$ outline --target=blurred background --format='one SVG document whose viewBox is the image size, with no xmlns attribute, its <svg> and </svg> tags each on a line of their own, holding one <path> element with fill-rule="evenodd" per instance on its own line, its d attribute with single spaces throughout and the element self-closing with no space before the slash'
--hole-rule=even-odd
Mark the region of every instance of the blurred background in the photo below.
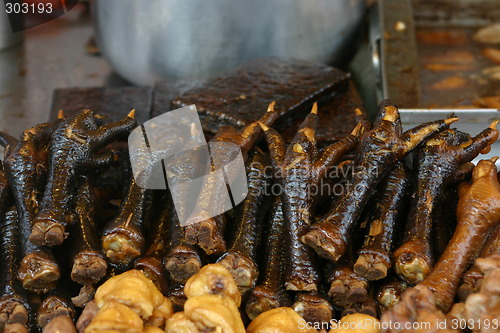
<svg viewBox="0 0 500 333">
<path fill-rule="evenodd" d="M 55 88 L 153 86 L 159 79 L 170 85 L 180 81 L 202 80 L 219 75 L 250 59 L 265 57 L 297 58 L 329 64 L 351 72 L 366 107 L 371 113 L 380 98 L 391 98 L 402 108 L 442 110 L 476 110 L 474 114 L 466 113 L 462 116 L 482 126 L 496 116 L 500 103 L 500 0 L 386 0 L 373 1 L 359 0 L 273 0 L 240 1 L 228 0 L 205 1 L 159 0 L 95 0 L 91 1 L 51 1 L 65 14 L 58 17 L 39 13 L 23 15 L 24 25 L 32 28 L 13 34 L 6 14 L 0 13 L 1 26 L 0 53 L 0 129 L 17 136 L 22 130 L 49 118 Z M 414 114 L 409 113 L 407 119 L 416 121 Z"/>
</svg>

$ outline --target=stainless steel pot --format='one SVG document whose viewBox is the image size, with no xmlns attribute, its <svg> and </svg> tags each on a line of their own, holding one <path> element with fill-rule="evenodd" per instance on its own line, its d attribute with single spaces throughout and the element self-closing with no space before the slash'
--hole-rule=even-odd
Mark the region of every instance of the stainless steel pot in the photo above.
<svg viewBox="0 0 500 333">
<path fill-rule="evenodd" d="M 364 12 L 365 0 L 158 0 L 95 0 L 95 20 L 98 44 L 102 52 L 117 73 L 135 84 L 150 84 L 159 79 L 201 79 L 215 76 L 248 60 L 260 57 L 277 57 L 296 58 L 334 64 L 339 58 L 344 47 L 350 42 Z"/>
</svg>

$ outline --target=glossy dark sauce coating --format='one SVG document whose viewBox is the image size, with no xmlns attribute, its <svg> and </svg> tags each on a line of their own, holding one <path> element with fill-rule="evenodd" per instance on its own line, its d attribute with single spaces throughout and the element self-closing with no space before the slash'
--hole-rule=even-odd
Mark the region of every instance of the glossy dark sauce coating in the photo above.
<svg viewBox="0 0 500 333">
<path fill-rule="evenodd" d="M 497 158 L 480 161 L 474 169 L 471 183 L 462 183 L 460 188 L 457 215 L 457 227 L 453 236 L 445 251 L 431 272 L 421 284 L 431 290 L 435 296 L 437 307 L 444 311 L 448 311 L 452 303 L 462 275 L 479 254 L 490 233 L 500 222 L 500 185 L 497 178 L 495 162 Z"/>
<path fill-rule="evenodd" d="M 104 254 L 102 253 L 97 222 L 98 216 L 99 195 L 90 183 L 89 177 L 80 177 L 79 182 L 79 187 L 74 209 L 75 213 L 76 221 L 70 228 L 70 243 L 72 247 L 71 261 L 72 265 L 71 275 L 71 279 L 76 282 L 83 285 L 90 285 L 98 283 L 107 273 L 107 263 Z"/>
<path fill-rule="evenodd" d="M 102 248 L 106 256 L 110 261 L 113 264 L 123 268 L 127 267 L 137 258 L 143 253 L 145 246 L 145 228 L 151 218 L 150 214 L 150 210 L 152 203 L 152 190 L 142 188 L 137 185 L 133 177 L 131 178 L 127 193 L 121 204 L 120 211 L 117 217 L 111 221 L 104 227 L 102 235 Z"/>
<path fill-rule="evenodd" d="M 199 272 L 204 263 L 199 249 L 194 245 L 188 244 L 186 237 L 185 228 L 181 226 L 177 214 L 174 209 L 173 202 L 170 202 L 170 210 L 169 217 L 170 221 L 169 226 L 169 240 L 166 247 L 166 251 L 163 260 L 163 265 L 169 273 L 171 279 L 177 283 L 184 284 L 190 277 Z"/>
<path fill-rule="evenodd" d="M 0 271 L 0 284 L 1 288 L 0 305 L 0 331 L 7 324 L 19 323 L 28 328 L 33 324 L 34 318 L 33 312 L 29 303 L 27 293 L 22 289 L 17 277 L 17 271 L 19 268 L 20 256 L 21 254 L 19 229 L 17 212 L 15 207 L 11 207 L 6 213 L 2 211 L 0 217 L 1 257 L 0 263 L 2 268 Z M 0 176 L 0 190 L 3 184 Z"/>
<path fill-rule="evenodd" d="M 49 150 L 50 159 L 47 184 L 40 205 L 40 209 L 33 221 L 33 229 L 29 239 L 35 244 L 53 246 L 61 244 L 67 236 L 66 227 L 73 222 L 68 210 L 76 187 L 76 175 L 104 164 L 109 164 L 115 157 L 111 151 L 99 153 L 101 149 L 112 141 L 129 133 L 136 125 L 133 111 L 123 120 L 111 124 L 108 119 L 89 110 L 85 110 L 75 116 L 64 121 L 53 134 Z"/>
<path fill-rule="evenodd" d="M 19 268 L 18 275 L 25 289 L 36 293 L 45 292 L 54 287 L 59 277 L 59 268 L 50 250 L 41 248 L 28 241 L 28 237 L 31 232 L 32 221 L 39 208 L 39 204 L 45 185 L 49 163 L 48 150 L 53 133 L 63 120 L 64 116 L 61 111 L 58 120 L 38 125 L 24 131 L 19 140 L 1 132 L 2 144 L 6 144 L 4 165 L 5 175 L 9 181 L 16 206 L 21 230 L 21 246 L 23 259 Z"/>
<path fill-rule="evenodd" d="M 325 174 L 326 170 L 333 166 L 345 152 L 353 148 L 357 144 L 359 135 L 361 131 L 360 126 L 356 127 L 351 135 L 327 147 L 318 153 L 316 145 L 315 133 L 318 121 L 317 108 L 315 103 L 311 112 L 304 121 L 290 144 L 286 147 L 283 139 L 275 130 L 264 125 L 260 124 L 264 130 L 268 144 L 273 166 L 275 181 L 280 184 L 282 189 L 281 194 L 283 205 L 283 211 L 287 227 L 287 263 L 286 286 L 287 290 L 304 291 L 317 291 L 320 280 L 320 276 L 316 266 L 316 257 L 310 248 L 300 241 L 302 236 L 313 222 L 312 210 L 314 197 L 313 188 Z"/>
<path fill-rule="evenodd" d="M 188 217 L 192 213 L 191 208 L 187 205 L 180 205 L 174 206 L 174 195 L 178 202 L 191 202 L 197 199 L 190 188 L 193 179 L 199 178 L 205 175 L 200 166 L 205 166 L 204 155 L 203 151 L 199 148 L 194 148 L 178 154 L 176 158 L 165 164 L 166 172 L 171 175 L 169 179 L 169 186 L 170 192 L 174 194 L 167 200 L 166 205 L 162 207 L 159 218 L 166 223 L 168 231 L 168 241 L 165 245 L 165 251 L 163 259 L 163 265 L 169 273 L 171 279 L 179 283 L 185 283 L 189 278 L 200 270 L 203 264 L 200 254 L 201 249 L 194 244 L 189 244 L 186 237 L 185 227 L 180 225 L 179 216 L 184 217 Z M 195 239 L 191 243 L 197 243 Z M 196 228 L 191 230 L 196 232 Z M 195 233 L 194 238 L 198 237 Z"/>
<path fill-rule="evenodd" d="M 155 203 L 159 206 L 157 210 L 159 212 L 153 216 L 147 229 L 147 246 L 143 255 L 135 261 L 134 268 L 142 271 L 146 276 L 152 280 L 162 293 L 166 294 L 168 290 L 168 278 L 162 261 L 170 238 L 169 229 L 173 219 L 171 214 L 174 214 L 172 203 L 169 191 L 165 191 L 161 193 Z"/>
<path fill-rule="evenodd" d="M 365 301 L 368 295 L 368 291 L 371 283 L 364 277 L 354 271 L 354 266 L 357 256 L 356 257 L 357 250 L 367 232 L 366 230 L 369 213 L 373 209 L 369 206 L 367 207 L 360 218 L 365 222 L 360 224 L 360 228 L 358 233 L 354 237 L 350 244 L 348 249 L 341 259 L 336 263 L 327 262 L 323 270 L 323 274 L 327 284 L 327 293 L 333 306 L 339 311 L 343 311 L 351 308 L 355 305 Z M 333 202 L 332 207 L 338 203 L 338 200 Z"/>
<path fill-rule="evenodd" d="M 433 223 L 433 214 L 435 210 L 437 199 L 442 196 L 445 186 L 452 179 L 459 168 L 464 164 L 469 162 L 498 137 L 498 131 L 493 128 L 488 128 L 472 139 L 467 135 L 460 135 L 455 129 L 450 129 L 441 133 L 434 138 L 429 140 L 417 153 L 414 164 L 417 179 L 415 183 L 415 196 L 411 203 L 408 223 L 404 242 L 394 253 L 395 267 L 396 271 L 403 279 L 412 284 L 421 282 L 430 271 L 434 263 L 431 232 Z"/>
<path fill-rule="evenodd" d="M 436 199 L 436 206 L 433 212 L 432 219 L 433 221 L 432 226 L 431 239 L 434 258 L 439 258 L 445 250 L 451 238 L 456 227 L 456 212 L 458 201 L 458 186 L 459 182 L 448 185 L 445 189 L 444 189 L 441 196 Z M 474 167 L 473 163 L 471 167 Z"/>
<path fill-rule="evenodd" d="M 268 207 L 267 202 L 271 178 L 271 171 L 269 162 L 266 155 L 259 149 L 255 149 L 250 155 L 246 166 L 248 192 L 247 196 L 237 209 L 231 238 L 232 242 L 229 250 L 217 261 L 226 267 L 231 273 L 242 295 L 255 286 L 259 274 L 256 260 L 258 247 L 261 241 L 262 228 L 264 220 Z"/>
<path fill-rule="evenodd" d="M 248 317 L 252 320 L 261 313 L 277 307 L 290 306 L 291 300 L 284 287 L 285 277 L 285 232 L 286 228 L 283 213 L 281 199 L 277 196 L 274 201 L 265 241 L 265 256 L 256 287 L 252 289 L 246 303 L 245 310 Z"/>
<path fill-rule="evenodd" d="M 173 304 L 174 312 L 176 312 L 183 311 L 184 305 L 185 301 L 186 303 L 187 298 L 184 292 L 184 284 L 174 282 L 170 284 L 169 289 L 167 296 Z"/>
<path fill-rule="evenodd" d="M 224 238 L 224 234 L 226 223 L 226 219 L 224 214 L 205 219 L 200 222 L 188 224 L 185 230 L 187 243 L 193 245 L 197 245 L 203 249 L 207 255 L 224 253 L 227 248 Z M 210 141 L 210 143 L 227 143 L 232 144 L 240 148 L 245 160 L 248 152 L 252 148 L 254 144 L 262 135 L 262 131 L 257 123 L 253 123 L 239 130 L 232 127 L 221 128 L 215 136 Z M 203 208 L 207 206 L 207 209 L 215 204 L 213 193 L 221 193 L 221 189 L 215 187 L 220 186 L 226 186 L 223 182 L 215 181 L 211 178 L 208 178 L 199 197 L 198 201 L 203 213 Z M 212 152 L 212 159 L 217 160 L 219 165 L 224 165 L 231 161 L 232 149 L 225 149 L 224 146 Z M 279 115 L 274 109 L 274 103 L 270 104 L 267 111 L 260 119 L 260 122 L 268 126 L 272 125 Z M 195 216 L 201 219 L 206 216 Z"/>
<path fill-rule="evenodd" d="M 22 220 L 27 220 L 31 223 L 38 209 L 38 202 L 45 186 L 49 162 L 48 149 L 52 135 L 63 119 L 63 115 L 60 113 L 60 118 L 55 121 L 38 125 L 24 131 L 19 140 L 9 136 L 3 140 L 5 151 L 4 167 L 6 176 L 12 189 L 14 200 L 18 209 L 19 218 Z M 4 133 L 0 133 L 0 137 L 7 135 Z"/>
<path fill-rule="evenodd" d="M 378 280 L 384 278 L 392 265 L 391 260 L 391 252 L 393 248 L 394 235 L 398 228 L 398 226 L 404 216 L 407 198 L 408 199 L 410 180 L 408 171 L 403 163 L 399 162 L 380 184 L 376 194 L 375 195 L 376 201 L 373 205 L 369 219 L 370 226 L 362 247 L 358 252 L 359 256 L 354 266 L 354 271 L 368 280 Z"/>
<path fill-rule="evenodd" d="M 432 232 L 426 223 L 418 224 L 420 234 L 436 233 L 440 249 L 435 245 L 433 256 L 443 253 L 441 259 L 423 282 L 411 289 L 419 291 L 416 297 L 405 296 L 414 306 L 401 311 L 420 320 L 418 311 L 428 312 L 429 318 L 448 309 L 456 296 L 457 287 L 461 280 L 469 293 L 478 288 L 484 275 L 470 266 L 475 257 L 498 252 L 500 217 L 500 186 L 495 167 L 496 159 L 480 162 L 470 177 L 471 164 L 465 162 L 475 154 L 486 151 L 498 135 L 494 124 L 474 139 L 453 130 L 440 131 L 455 119 L 420 126 L 403 139 L 396 114 L 391 105 L 385 105 L 385 116 L 380 116 L 370 137 L 370 144 L 358 151 L 359 156 L 376 156 L 375 161 L 367 161 L 342 154 L 357 145 L 359 136 L 372 125 L 361 115 L 355 115 L 359 124 L 351 135 L 321 151 L 316 147 L 315 130 L 318 116 L 313 109 L 288 148 L 279 134 L 264 123 L 253 124 L 241 131 L 222 129 L 214 141 L 234 143 L 242 148 L 248 167 L 250 190 L 263 191 L 270 181 L 268 174 L 263 177 L 264 163 L 251 164 L 264 157 L 257 147 L 250 150 L 261 128 L 264 132 L 272 158 L 273 177 L 283 190 L 273 207 L 272 221 L 266 224 L 264 197 L 256 196 L 245 200 L 239 213 L 234 210 L 191 227 L 189 232 L 180 225 L 172 199 L 162 198 L 162 209 L 154 210 L 149 193 L 132 185 L 125 192 L 117 227 L 111 222 L 108 226 L 116 236 L 108 242 L 109 250 L 125 253 L 126 263 L 110 265 L 109 270 L 93 269 L 97 256 L 106 264 L 105 256 L 100 250 L 102 240 L 93 216 L 100 215 L 100 200 L 109 203 L 109 195 L 104 201 L 87 181 L 88 169 L 77 173 L 66 215 L 69 221 L 65 228 L 71 239 L 56 249 L 57 261 L 44 248 L 30 243 L 31 219 L 13 222 L 17 227 L 18 237 L 2 220 L 2 210 L 10 206 L 8 182 L 0 162 L 0 235 L 2 239 L 2 267 L 18 266 L 25 288 L 38 293 L 47 293 L 59 278 L 54 294 L 32 295 L 37 303 L 44 299 L 39 311 L 39 322 L 42 327 L 55 318 L 70 318 L 73 310 L 68 297 L 58 294 L 62 278 L 70 277 L 63 264 L 61 274 L 56 264 L 70 261 L 81 270 L 73 279 L 84 285 L 76 303 L 84 305 L 92 298 L 96 287 L 116 272 L 133 266 L 143 271 L 175 304 L 176 310 L 181 310 L 186 298 L 183 290 L 185 281 L 208 262 L 214 262 L 218 256 L 203 256 L 226 243 L 218 242 L 219 237 L 226 241 L 229 249 L 218 259 L 230 270 L 242 292 L 250 291 L 243 301 L 245 311 L 251 319 L 272 308 L 291 305 L 306 321 L 328 322 L 336 310 L 338 314 L 363 313 L 377 317 L 377 311 L 388 311 L 399 299 L 403 303 L 408 283 L 390 276 L 379 282 L 370 282 L 395 273 L 389 269 L 393 238 L 408 186 L 408 175 L 401 157 L 425 137 L 437 132 L 415 156 L 415 176 L 432 176 L 417 184 L 435 196 L 416 194 L 414 204 L 420 208 L 418 200 L 424 197 L 425 209 L 419 209 L 432 218 Z M 360 169 L 372 164 L 372 171 L 385 173 L 360 182 L 361 172 L 354 172 L 355 192 L 368 191 L 363 187 L 374 186 L 372 192 L 350 197 L 354 201 L 368 195 L 367 202 L 347 203 L 342 194 L 324 200 L 323 205 L 335 212 L 347 204 L 359 208 L 362 212 L 348 211 L 359 215 L 347 235 L 345 250 L 339 260 L 326 263 L 332 273 L 329 280 L 319 274 L 322 262 L 306 245 L 315 238 L 303 236 L 318 229 L 311 225 L 318 215 L 317 198 L 309 190 L 336 165 L 340 157 L 348 160 L 340 164 Z M 24 132 L 24 156 L 17 140 L 0 132 L 0 143 L 7 145 L 7 156 L 17 150 L 17 154 L 37 163 L 36 172 L 25 173 L 24 184 L 34 184 L 30 191 L 18 192 L 24 206 L 31 208 L 36 216 L 46 179 L 48 154 L 39 149 L 35 128 Z M 30 313 L 18 299 L 0 297 L 0 325 L 17 325 L 17 321 L 30 324 Z M 458 226 L 450 243 L 445 233 L 454 223 L 435 225 L 449 216 L 435 208 L 451 209 L 447 191 L 463 179 L 458 205 Z M 13 245 L 15 237 L 19 238 L 17 251 L 39 256 L 22 263 L 3 249 Z M 176 174 L 184 180 L 192 178 L 189 155 L 175 166 L 187 172 Z M 433 152 L 435 159 L 418 160 L 424 149 L 444 146 L 444 153 Z M 126 249 L 117 249 L 131 238 L 119 228 L 129 230 L 141 240 Z M 11 281 L 18 271 L 9 268 L 5 273 L 0 268 L 0 282 Z M 100 158 L 99 165 L 104 165 L 117 156 L 113 153 Z M 21 285 L 6 284 L 5 290 L 18 290 L 23 298 Z M 7 214 L 7 221 L 15 220 L 16 210 L 14 206 Z M 225 219 L 235 221 L 233 233 L 228 232 Z M 335 228 L 342 228 L 344 221 L 330 221 Z M 368 235 L 362 249 L 357 251 L 368 228 Z M 434 171 L 425 173 L 419 166 L 424 164 Z M 469 280 L 462 274 L 468 267 L 471 273 Z M 136 221 L 131 218 L 136 214 L 146 217 Z M 127 173 L 124 177 L 128 183 L 132 177 Z M 376 154 L 370 149 L 379 144 Z M 226 152 L 216 152 L 224 159 Z M 155 219 L 149 219 L 147 214 L 155 214 Z M 332 301 L 324 297 L 327 290 Z M 304 256 L 304 247 L 311 256 Z M 40 279 L 37 272 L 46 274 Z"/>
<path fill-rule="evenodd" d="M 144 258 L 149 256 L 162 258 L 164 254 L 170 236 L 169 231 L 169 225 L 173 218 L 172 216 L 175 212 L 175 208 L 172 203 L 171 196 L 169 191 L 160 191 L 164 193 L 157 193 L 157 198 L 156 203 L 157 209 L 154 209 L 154 215 L 146 229 L 147 237 L 147 241 L 146 239 L 147 246 L 144 252 Z"/>
<path fill-rule="evenodd" d="M 4 215 L 7 208 L 11 201 L 11 191 L 7 179 L 5 175 L 3 162 L 1 160 L 0 162 L 0 216 Z"/>
<path fill-rule="evenodd" d="M 306 291 L 317 291 L 320 277 L 316 265 L 316 259 L 311 249 L 300 242 L 300 237 L 307 229 L 312 222 L 311 210 L 312 204 L 312 199 L 309 187 L 312 181 L 312 159 L 316 149 L 307 139 L 305 135 L 298 138 L 294 138 L 291 143 L 291 147 L 296 146 L 295 152 L 292 148 L 287 150 L 281 161 L 282 165 L 281 170 L 286 169 L 295 159 L 299 160 L 296 167 L 291 167 L 291 172 L 284 172 L 283 178 L 277 180 L 283 187 L 282 193 L 283 211 L 287 227 L 287 269 L 285 286 L 287 290 Z"/>
<path fill-rule="evenodd" d="M 379 183 L 395 163 L 399 161 L 424 140 L 436 132 L 446 129 L 456 118 L 426 123 L 402 133 L 401 123 L 398 109 L 388 101 L 383 101 L 379 108 L 379 114 L 372 130 L 364 133 L 359 144 L 354 164 L 356 168 L 353 177 L 353 186 L 340 200 L 338 204 L 323 218 L 311 227 L 309 232 L 302 237 L 302 241 L 312 247 L 320 256 L 337 262 L 346 250 L 351 234 L 357 223 L 364 207 L 374 192 Z"/>
</svg>

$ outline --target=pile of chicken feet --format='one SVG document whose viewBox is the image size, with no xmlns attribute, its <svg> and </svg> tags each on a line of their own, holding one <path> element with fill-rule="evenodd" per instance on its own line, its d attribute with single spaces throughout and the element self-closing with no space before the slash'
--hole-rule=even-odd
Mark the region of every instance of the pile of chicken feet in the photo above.
<svg viewBox="0 0 500 333">
<path fill-rule="evenodd" d="M 226 213 L 182 227 L 169 190 L 150 190 L 137 185 L 132 174 L 126 138 L 137 125 L 133 111 L 122 120 L 115 122 L 88 109 L 68 119 L 60 112 L 58 119 L 26 130 L 18 139 L 0 131 L 0 144 L 6 150 L 0 169 L 1 277 L 0 332 L 72 332 L 84 306 L 90 306 L 97 287 L 125 271 L 140 272 L 159 290 L 157 306 L 163 304 L 160 294 L 170 301 L 174 312 L 186 310 L 186 283 L 207 265 L 215 263 L 229 272 L 241 298 L 235 301 L 241 315 L 236 328 L 230 328 L 231 320 L 213 331 L 239 332 L 248 324 L 250 332 L 266 332 L 266 320 L 252 325 L 252 320 L 270 310 L 275 318 L 301 318 L 311 331 L 328 330 L 331 320 L 355 313 L 381 318 L 381 322 L 409 323 L 428 320 L 454 318 L 498 318 L 498 257 L 500 253 L 500 188 L 494 159 L 481 161 L 475 166 L 470 162 L 481 153 L 486 153 L 499 134 L 494 123 L 474 137 L 449 126 L 459 119 L 452 118 L 426 123 L 404 132 L 397 107 L 389 101 L 383 101 L 373 125 L 358 108 L 353 112 L 358 124 L 348 136 L 320 149 L 316 141 L 316 129 L 321 118 L 315 103 L 289 143 L 272 127 L 278 115 L 272 102 L 259 120 L 243 128 L 222 127 L 209 143 L 230 143 L 240 148 L 246 164 L 248 194 L 242 202 Z M 196 178 L 197 151 L 186 151 L 164 166 L 177 179 L 168 185 L 180 193 L 187 180 Z M 214 205 L 214 184 L 208 177 L 197 199 L 202 208 Z M 176 332 L 163 323 L 153 331 Z M 466 329 L 493 332 L 475 324 Z M 274 323 L 269 329 L 291 331 Z M 226 156 L 224 151 L 211 153 Z M 116 332 L 129 332 L 117 327 Z"/>
</svg>

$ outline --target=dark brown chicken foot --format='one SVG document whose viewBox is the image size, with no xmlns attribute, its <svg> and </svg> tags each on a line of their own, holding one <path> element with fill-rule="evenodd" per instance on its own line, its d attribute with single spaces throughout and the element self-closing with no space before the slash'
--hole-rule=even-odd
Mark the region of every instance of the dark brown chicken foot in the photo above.
<svg viewBox="0 0 500 333">
<path fill-rule="evenodd" d="M 60 245 L 67 236 L 67 226 L 72 223 L 69 211 L 69 202 L 75 187 L 77 173 L 94 168 L 104 163 L 109 163 L 115 158 L 111 152 L 100 153 L 101 149 L 113 140 L 130 132 L 136 125 L 133 111 L 123 120 L 111 124 L 105 117 L 94 113 L 89 110 L 85 110 L 75 116 L 63 121 L 55 131 L 49 149 L 51 162 L 49 166 L 47 185 L 41 201 L 39 211 L 33 220 L 33 226 L 30 240 L 33 244 L 41 246 L 51 246 Z"/>
<path fill-rule="evenodd" d="M 412 203 L 404 242 L 394 253 L 395 269 L 398 274 L 409 283 L 415 284 L 422 281 L 431 270 L 434 263 L 432 240 L 433 215 L 438 198 L 442 196 L 445 186 L 455 175 L 459 167 L 469 162 L 479 154 L 481 150 L 492 144 L 498 137 L 496 126 L 497 122 L 493 122 L 490 126 L 475 137 L 463 142 L 468 137 L 463 137 L 453 129 L 446 130 L 430 140 L 418 151 L 414 162 L 417 175 L 416 193 Z"/>
<path fill-rule="evenodd" d="M 459 199 L 457 211 L 457 227 L 449 244 L 432 271 L 421 284 L 428 288 L 434 293 L 437 307 L 444 311 L 448 311 L 454 299 L 462 275 L 479 254 L 490 233 L 500 222 L 500 185 L 497 177 L 495 164 L 496 158 L 480 161 L 474 169 L 471 183 L 462 183 L 459 189 Z"/>
<path fill-rule="evenodd" d="M 379 114 L 372 130 L 364 133 L 358 148 L 358 153 L 355 160 L 356 170 L 353 176 L 353 184 L 352 189 L 342 197 L 337 205 L 323 218 L 311 227 L 309 231 L 301 238 L 303 242 L 313 248 L 321 257 L 329 259 L 335 262 L 345 253 L 352 231 L 358 221 L 363 209 L 375 190 L 378 184 L 394 164 L 403 158 L 420 143 L 435 133 L 448 128 L 450 124 L 459 119 L 453 118 L 423 124 L 403 133 L 398 109 L 388 101 L 383 101 L 380 106 Z"/>
</svg>

